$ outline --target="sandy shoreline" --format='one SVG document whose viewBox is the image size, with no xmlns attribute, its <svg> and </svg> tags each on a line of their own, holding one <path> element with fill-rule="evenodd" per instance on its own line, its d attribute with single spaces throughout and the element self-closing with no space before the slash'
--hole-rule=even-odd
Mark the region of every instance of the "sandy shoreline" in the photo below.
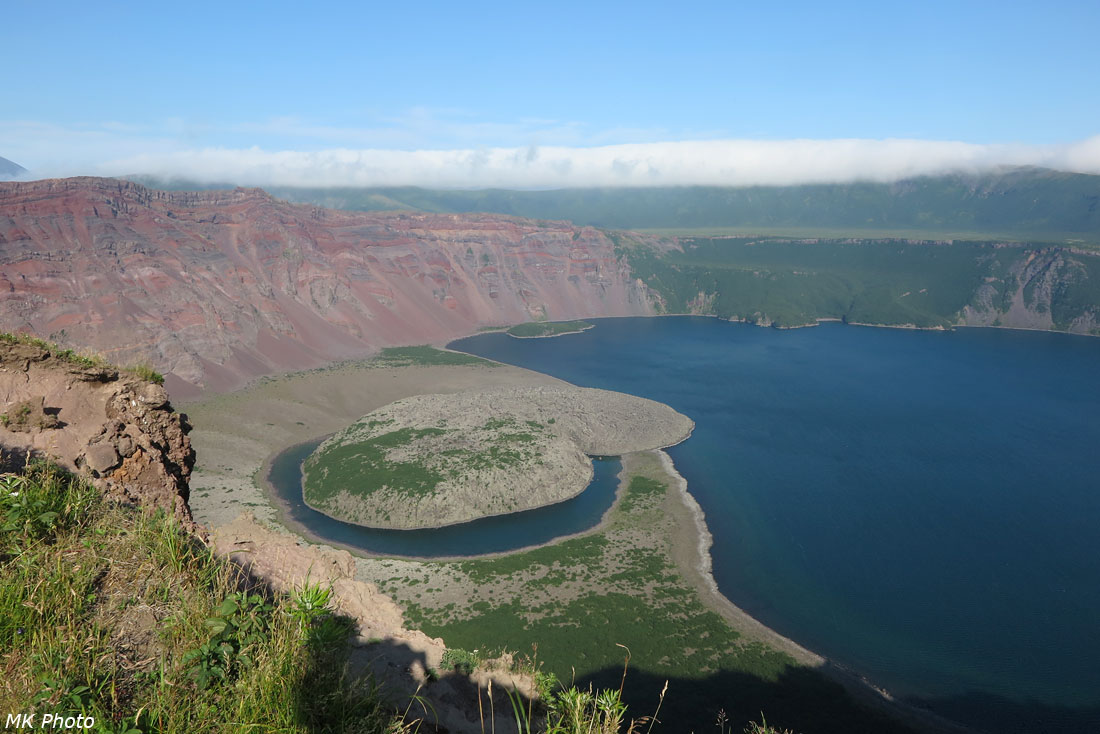
<svg viewBox="0 0 1100 734">
<path fill-rule="evenodd" d="M 669 509 L 672 514 L 679 514 L 687 524 L 695 528 L 694 543 L 687 537 L 680 538 L 681 542 L 673 547 L 672 553 L 683 574 L 696 590 L 703 602 L 726 619 L 732 627 L 751 639 L 763 642 L 789 655 L 802 664 L 814 667 L 823 666 L 827 660 L 762 624 L 734 604 L 720 592 L 712 572 L 712 557 L 709 551 L 714 541 L 705 520 L 705 513 L 688 491 L 687 482 L 677 471 L 671 458 L 666 452 L 660 450 L 655 452 L 670 484 L 670 497 L 677 501 Z"/>
</svg>

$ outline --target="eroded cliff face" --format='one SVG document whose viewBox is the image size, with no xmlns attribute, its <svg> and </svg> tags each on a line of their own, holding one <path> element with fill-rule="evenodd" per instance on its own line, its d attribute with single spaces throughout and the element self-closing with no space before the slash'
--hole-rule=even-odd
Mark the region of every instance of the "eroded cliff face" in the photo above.
<svg viewBox="0 0 1100 734">
<path fill-rule="evenodd" d="M 973 326 L 997 326 L 1047 330 L 1054 329 L 1083 334 L 1099 335 L 1100 308 L 1092 299 L 1096 295 L 1083 288 L 1090 280 L 1090 263 L 1094 263 L 1095 255 L 1061 247 L 1051 247 L 1029 252 L 1012 262 L 1004 271 L 989 275 L 960 314 L 959 324 Z"/>
<path fill-rule="evenodd" d="M 0 449 L 5 463 L 16 469 L 29 456 L 43 457 L 73 472 L 85 475 L 109 497 L 150 508 L 161 508 L 194 532 L 202 532 L 192 521 L 188 500 L 188 481 L 195 458 L 187 432 L 191 429 L 184 416 L 172 410 L 165 388 L 114 368 L 82 366 L 34 344 L 0 342 Z"/>
<path fill-rule="evenodd" d="M 167 374 L 173 395 L 232 388 L 257 375 L 366 355 L 383 346 L 437 341 L 467 333 L 478 325 L 520 322 L 534 318 L 562 319 L 652 314 L 649 293 L 615 254 L 613 241 L 594 228 L 492 215 L 340 212 L 278 201 L 259 189 L 206 192 L 165 192 L 114 179 L 78 178 L 0 184 L 0 330 L 26 330 L 61 344 L 96 351 L 117 364 L 148 361 Z"/>
</svg>

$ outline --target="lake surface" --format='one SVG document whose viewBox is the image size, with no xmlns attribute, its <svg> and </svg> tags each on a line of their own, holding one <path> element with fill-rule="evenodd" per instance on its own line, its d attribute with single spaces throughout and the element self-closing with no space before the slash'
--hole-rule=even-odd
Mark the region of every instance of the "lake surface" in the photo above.
<svg viewBox="0 0 1100 734">
<path fill-rule="evenodd" d="M 544 372 L 583 386 L 617 390 L 665 402 L 697 422 L 692 438 L 668 451 L 705 512 L 714 538 L 714 574 L 722 593 L 762 622 L 916 703 L 992 731 L 1100 731 L 1100 343 L 1100 339 L 1036 332 L 979 329 L 933 332 L 828 325 L 786 332 L 698 317 L 595 320 L 596 329 L 552 339 L 516 339 L 497 332 L 456 341 L 450 347 Z"/>
<path fill-rule="evenodd" d="M 614 501 L 621 464 L 617 457 L 593 457 L 593 480 L 577 497 L 551 506 L 434 529 L 420 530 L 386 530 L 366 528 L 334 519 L 309 507 L 303 501 L 301 483 L 301 464 L 320 443 L 320 439 L 287 449 L 274 458 L 267 479 L 282 502 L 289 520 L 304 527 L 324 541 L 380 554 L 423 557 L 473 556 L 512 550 L 547 543 L 559 537 L 588 530 L 596 525 Z"/>
</svg>

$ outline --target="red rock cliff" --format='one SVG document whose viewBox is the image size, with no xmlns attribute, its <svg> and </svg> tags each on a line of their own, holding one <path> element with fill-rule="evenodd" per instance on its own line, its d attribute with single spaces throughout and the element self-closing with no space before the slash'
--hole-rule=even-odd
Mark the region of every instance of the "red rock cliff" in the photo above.
<svg viewBox="0 0 1100 734">
<path fill-rule="evenodd" d="M 166 373 L 173 395 L 231 388 L 256 375 L 366 355 L 383 346 L 437 341 L 466 333 L 480 324 L 652 313 L 647 291 L 615 256 L 612 240 L 594 228 L 492 215 L 344 212 L 282 202 L 257 189 L 201 192 L 164 192 L 116 179 L 78 178 L 0 184 L 0 330 L 25 330 L 62 344 L 94 351 L 119 364 L 147 361 Z"/>
</svg>

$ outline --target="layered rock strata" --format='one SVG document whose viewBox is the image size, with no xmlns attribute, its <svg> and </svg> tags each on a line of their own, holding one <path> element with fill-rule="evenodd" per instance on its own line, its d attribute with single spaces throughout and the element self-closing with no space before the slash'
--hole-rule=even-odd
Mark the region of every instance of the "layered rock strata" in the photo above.
<svg viewBox="0 0 1100 734">
<path fill-rule="evenodd" d="M 259 374 L 314 367 L 333 360 L 366 356 L 382 346 L 436 342 L 467 333 L 479 325 L 592 316 L 646 315 L 652 312 L 647 287 L 634 278 L 607 235 L 591 227 L 494 215 L 342 212 L 278 201 L 259 189 L 167 193 L 117 179 L 75 178 L 0 184 L 0 329 L 30 332 L 60 344 L 97 352 L 118 365 L 148 361 L 167 375 L 171 394 L 182 398 L 204 389 L 228 390 Z"/>
</svg>

